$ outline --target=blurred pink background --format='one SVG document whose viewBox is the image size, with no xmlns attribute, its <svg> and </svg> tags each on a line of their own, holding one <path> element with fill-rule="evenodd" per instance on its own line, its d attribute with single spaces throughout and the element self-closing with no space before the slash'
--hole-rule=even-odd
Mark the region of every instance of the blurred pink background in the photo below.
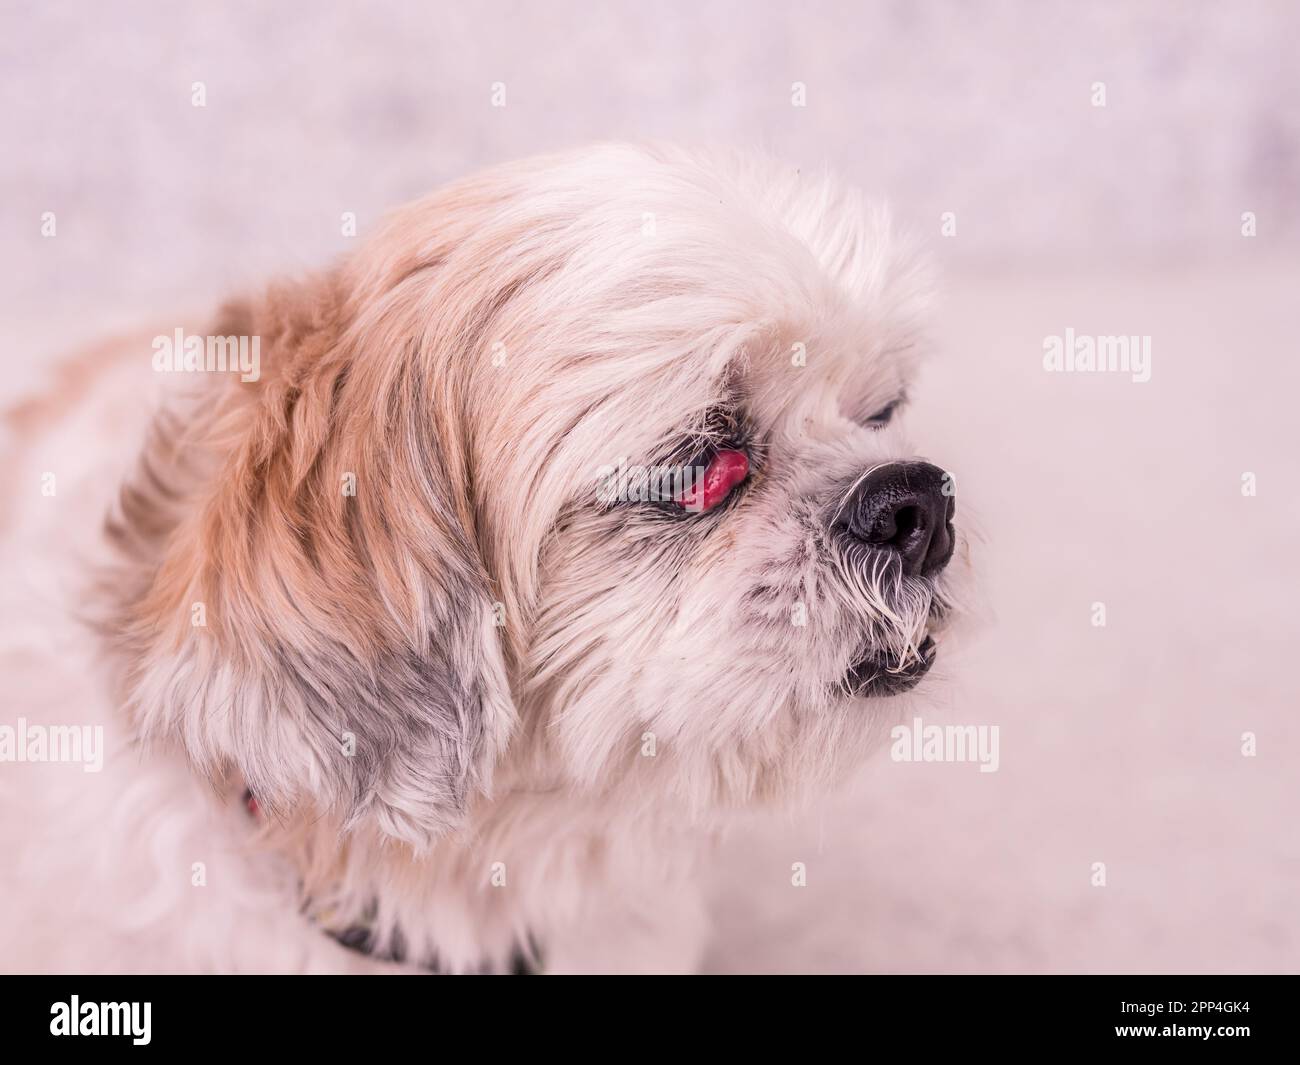
<svg viewBox="0 0 1300 1065">
<path fill-rule="evenodd" d="M 763 147 L 801 167 L 832 166 L 894 204 L 900 221 L 928 246 L 944 277 L 938 347 L 908 415 L 925 452 L 958 475 L 960 514 L 978 518 L 988 620 L 964 648 L 941 658 L 943 721 L 1000 726 L 1001 769 L 985 775 L 969 764 L 893 764 L 883 752 L 847 793 L 791 817 L 745 827 L 713 870 L 720 927 L 709 965 L 715 971 L 1295 971 L 1300 968 L 1300 738 L 1291 595 L 1299 588 L 1300 204 L 1300 5 L 987 3 L 345 4 L 291 2 L 272 4 L 5 4 L 0 16 L 2 402 L 36 385 L 68 346 L 177 308 L 203 307 L 282 272 L 321 264 L 347 247 L 338 219 L 350 210 L 364 233 L 384 210 L 483 164 L 596 139 L 646 137 Z M 1152 379 L 1043 373 L 1043 338 L 1066 330 L 1152 337 Z M 793 861 L 808 864 L 808 887 L 790 886 Z M 45 211 L 57 214 L 57 240 L 39 234 Z M 1106 862 L 1107 887 L 1089 886 L 1093 862 Z M 1242 757 L 1242 733 L 1256 733 L 1258 755 Z M 1258 495 L 1241 495 L 1242 473 L 1257 474 Z M 191 106 L 192 83 L 204 82 L 207 106 Z M 792 83 L 805 84 L 807 106 L 791 106 Z M 1242 213 L 1255 213 L 1257 235 L 1242 236 Z M 505 83 L 506 107 L 490 106 L 495 82 Z M 940 235 L 944 212 L 956 214 L 956 235 Z M 1096 601 L 1107 604 L 1107 626 L 1090 621 Z M 1105 83 L 1106 107 L 1092 106 L 1095 82 Z"/>
</svg>

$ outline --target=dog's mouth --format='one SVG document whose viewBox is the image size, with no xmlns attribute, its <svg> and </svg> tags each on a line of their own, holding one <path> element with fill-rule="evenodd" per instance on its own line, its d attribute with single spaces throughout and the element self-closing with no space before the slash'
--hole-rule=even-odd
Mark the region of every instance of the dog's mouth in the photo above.
<svg viewBox="0 0 1300 1065">
<path fill-rule="evenodd" d="M 865 657 L 851 666 L 846 675 L 844 683 L 852 695 L 862 697 L 882 697 L 900 694 L 913 689 L 930 669 L 937 655 L 937 645 L 932 637 L 927 636 L 918 648 L 915 656 L 900 664 L 894 657 L 876 654 Z"/>
</svg>

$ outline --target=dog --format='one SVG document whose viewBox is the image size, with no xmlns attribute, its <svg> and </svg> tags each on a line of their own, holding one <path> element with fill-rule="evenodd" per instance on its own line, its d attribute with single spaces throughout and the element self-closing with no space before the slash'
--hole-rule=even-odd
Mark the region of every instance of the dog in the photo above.
<svg viewBox="0 0 1300 1065">
<path fill-rule="evenodd" d="M 69 721 L 73 703 L 107 729 L 105 779 L 60 774 L 65 803 L 39 806 L 4 831 L 44 882 L 96 882 L 80 954 L 11 928 L 37 967 L 263 971 L 690 972 L 701 967 L 710 922 L 699 883 L 711 849 L 736 810 L 784 807 L 833 788 L 928 691 L 927 675 L 959 610 L 970 560 L 951 475 L 912 450 L 900 422 L 909 386 L 923 353 L 932 287 L 924 260 L 893 230 L 887 213 L 833 179 L 738 154 L 641 145 L 606 145 L 492 168 L 397 211 L 333 267 L 229 303 L 188 342 L 172 333 L 93 350 L 65 375 L 63 393 L 10 411 L 13 462 L 30 484 L 61 454 L 84 536 L 58 565 L 87 565 L 72 611 L 91 634 L 43 648 L 45 668 L 28 666 L 32 720 Z M 70 522 L 14 505 L 9 539 L 51 550 Z M 72 643 L 100 664 L 69 668 Z"/>
</svg>

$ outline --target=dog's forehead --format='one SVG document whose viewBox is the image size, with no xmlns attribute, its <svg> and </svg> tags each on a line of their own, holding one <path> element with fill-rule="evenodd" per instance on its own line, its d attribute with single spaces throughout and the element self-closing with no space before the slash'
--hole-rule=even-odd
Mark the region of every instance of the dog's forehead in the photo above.
<svg viewBox="0 0 1300 1065">
<path fill-rule="evenodd" d="M 904 390 L 913 368 L 909 350 L 882 343 L 860 315 L 828 316 L 825 321 L 806 323 L 806 330 L 795 325 L 781 331 L 779 338 L 768 350 L 758 350 L 754 358 L 740 361 L 735 378 L 754 418 L 775 421 L 797 409 L 806 414 L 832 399 L 853 408 L 864 402 L 887 401 Z"/>
<path fill-rule="evenodd" d="M 910 347 L 890 346 L 872 330 L 870 319 L 855 308 L 832 310 L 813 309 L 782 322 L 726 323 L 679 340 L 680 351 L 670 360 L 648 347 L 642 359 L 634 356 L 639 339 L 633 335 L 620 338 L 621 357 L 576 363 L 559 359 L 540 394 L 535 394 L 534 428 L 562 432 L 574 442 L 583 439 L 602 454 L 610 449 L 648 457 L 702 425 L 711 412 L 724 411 L 747 429 L 761 435 L 818 420 L 867 417 L 903 394 L 914 363 Z M 572 400 L 581 395 L 582 413 L 575 421 L 556 418 L 556 409 L 572 411 Z"/>
<path fill-rule="evenodd" d="M 480 218 L 460 209 L 448 216 L 464 228 L 447 241 L 447 269 L 431 274 L 451 298 L 431 302 L 441 317 L 449 305 L 462 310 L 440 329 L 457 344 L 494 353 L 471 361 L 485 420 L 509 422 L 541 454 L 560 444 L 604 451 L 613 440 L 650 449 L 676 430 L 698 424 L 712 407 L 733 406 L 754 427 L 766 431 L 794 412 L 881 409 L 901 392 L 910 370 L 910 338 L 926 288 L 892 236 L 885 216 L 829 181 L 786 170 L 619 149 L 544 167 L 527 175 L 497 175 Z"/>
<path fill-rule="evenodd" d="M 815 418 L 863 417 L 902 396 L 915 369 L 914 345 L 892 344 L 873 330 L 870 318 L 855 308 L 832 310 L 809 309 L 808 313 L 781 323 L 756 324 L 752 335 L 719 358 L 706 350 L 683 358 L 674 373 L 641 385 L 660 400 L 673 395 L 664 415 L 670 422 L 680 414 L 724 407 L 755 430 L 767 431 L 795 418 L 801 423 Z"/>
</svg>

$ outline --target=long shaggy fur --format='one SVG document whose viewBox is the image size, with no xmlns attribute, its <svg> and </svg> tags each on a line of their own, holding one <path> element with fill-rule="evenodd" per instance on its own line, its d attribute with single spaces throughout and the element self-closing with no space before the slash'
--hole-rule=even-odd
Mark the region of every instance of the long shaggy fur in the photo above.
<svg viewBox="0 0 1300 1065">
<path fill-rule="evenodd" d="M 916 260 L 891 232 L 887 216 L 832 180 L 733 155 L 608 145 L 502 167 L 437 192 L 399 211 L 337 267 L 228 305 L 205 332 L 261 337 L 260 378 L 206 377 L 168 395 L 106 525 L 112 560 L 97 570 L 94 609 L 127 741 L 145 745 L 134 774 L 175 773 L 177 757 L 231 802 L 248 787 L 264 812 L 259 838 L 290 884 L 266 903 L 287 922 L 368 926 L 375 947 L 454 971 L 505 967 L 513 951 L 542 949 L 548 969 L 688 969 L 698 961 L 705 919 L 692 883 L 701 848 L 732 807 L 787 801 L 833 784 L 923 692 L 886 700 L 854 698 L 843 685 L 849 667 L 869 652 L 905 665 L 954 611 L 966 546 L 940 580 L 910 578 L 836 540 L 829 522 L 866 469 L 914 454 L 899 428 L 872 429 L 866 418 L 901 395 L 918 360 L 929 286 Z M 725 432 L 745 435 L 753 472 L 722 508 L 695 516 L 599 499 L 599 470 L 621 463 L 675 462 Z M 235 818 L 222 833 L 254 832 Z"/>
</svg>

